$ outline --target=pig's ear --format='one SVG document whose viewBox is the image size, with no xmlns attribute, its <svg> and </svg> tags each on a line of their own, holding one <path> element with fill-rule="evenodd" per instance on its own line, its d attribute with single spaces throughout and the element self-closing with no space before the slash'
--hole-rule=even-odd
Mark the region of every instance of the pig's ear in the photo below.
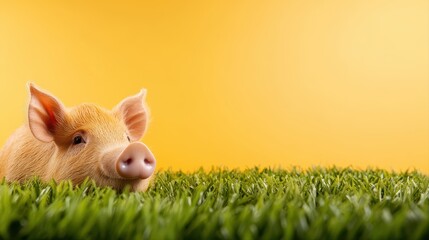
<svg viewBox="0 0 429 240">
<path fill-rule="evenodd" d="M 54 140 L 54 133 L 58 126 L 63 120 L 65 116 L 65 109 L 61 102 L 51 95 L 36 88 L 37 87 L 30 82 L 29 87 L 31 97 L 28 110 L 28 114 L 29 124 L 31 131 L 35 138 L 41 141 L 46 142 L 50 142 Z"/>
<path fill-rule="evenodd" d="M 147 127 L 149 116 L 149 111 L 145 103 L 146 93 L 146 89 L 142 89 L 137 95 L 131 96 L 126 98 L 119 103 L 113 110 L 115 112 L 122 118 L 128 129 L 129 136 L 132 141 L 137 141 L 142 138 L 144 134 Z"/>
</svg>

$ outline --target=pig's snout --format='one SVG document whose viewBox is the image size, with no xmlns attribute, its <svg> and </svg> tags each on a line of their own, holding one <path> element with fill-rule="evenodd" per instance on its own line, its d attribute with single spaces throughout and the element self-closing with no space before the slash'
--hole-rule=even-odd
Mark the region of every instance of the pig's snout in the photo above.
<svg viewBox="0 0 429 240">
<path fill-rule="evenodd" d="M 148 148 L 142 143 L 138 142 L 135 142 L 128 145 L 119 156 L 116 162 L 116 170 L 119 175 L 124 178 L 131 179 L 147 179 L 153 174 L 156 164 L 155 158 Z"/>
</svg>

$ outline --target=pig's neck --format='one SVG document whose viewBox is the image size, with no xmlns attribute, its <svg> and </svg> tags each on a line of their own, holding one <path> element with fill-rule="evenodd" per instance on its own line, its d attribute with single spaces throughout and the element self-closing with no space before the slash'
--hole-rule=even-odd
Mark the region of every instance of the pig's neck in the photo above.
<svg viewBox="0 0 429 240">
<path fill-rule="evenodd" d="M 18 129 L 10 138 L 4 148 L 0 161 L 5 162 L 5 175 L 7 176 L 7 180 L 12 181 L 21 181 L 29 179 L 35 176 L 42 178 L 44 180 L 50 179 L 48 175 L 50 171 L 45 171 L 51 163 L 56 151 L 56 147 L 54 143 L 45 143 L 35 139 L 27 125 L 24 126 Z M 11 159 L 15 159 L 15 161 L 11 161 Z M 8 143 L 14 143 L 9 145 Z"/>
</svg>

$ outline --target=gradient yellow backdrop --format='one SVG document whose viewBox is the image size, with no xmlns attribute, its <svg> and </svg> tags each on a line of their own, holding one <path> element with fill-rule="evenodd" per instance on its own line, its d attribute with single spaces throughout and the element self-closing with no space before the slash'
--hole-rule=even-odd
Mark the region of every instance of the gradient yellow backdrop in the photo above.
<svg viewBox="0 0 429 240">
<path fill-rule="evenodd" d="M 143 139 L 156 155 L 160 169 L 191 170 L 201 167 L 222 166 L 243 168 L 255 166 L 290 167 L 333 166 L 365 168 L 369 166 L 396 170 L 417 169 L 429 174 L 429 1 L 404 0 L 370 1 L 148 1 L 139 3 L 120 1 L 122 3 L 85 1 L 0 1 L 0 144 L 4 143 L 13 130 L 25 121 L 28 96 L 26 82 L 30 80 L 53 93 L 69 106 L 85 102 L 93 102 L 111 108 L 124 97 L 138 92 L 141 87 L 148 88 L 148 101 L 153 115 L 149 131 Z"/>
</svg>

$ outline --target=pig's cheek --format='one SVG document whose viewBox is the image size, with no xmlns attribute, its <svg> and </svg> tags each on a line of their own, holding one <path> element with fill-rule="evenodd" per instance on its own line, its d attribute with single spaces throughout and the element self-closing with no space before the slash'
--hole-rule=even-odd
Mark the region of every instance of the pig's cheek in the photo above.
<svg viewBox="0 0 429 240">
<path fill-rule="evenodd" d="M 86 148 L 86 144 L 80 144 L 78 145 L 73 145 L 67 148 L 67 150 L 66 155 L 71 156 L 73 156 L 82 155 L 82 154 Z"/>
<path fill-rule="evenodd" d="M 65 168 L 65 171 L 69 171 L 69 175 L 73 176 L 76 174 L 81 175 L 85 175 L 85 177 L 94 177 L 96 168 L 98 161 L 95 153 L 84 146 L 76 146 L 74 147 L 70 147 L 64 155 L 63 154 L 62 168 Z"/>
<path fill-rule="evenodd" d="M 103 151 L 100 155 L 99 159 L 98 168 L 101 176 L 102 176 L 106 179 L 120 178 L 115 170 L 115 158 L 116 160 L 118 154 L 114 151 Z"/>
<path fill-rule="evenodd" d="M 98 161 L 97 165 L 100 171 L 102 176 L 110 181 L 110 179 L 120 180 L 124 180 L 118 173 L 116 169 L 116 165 L 118 158 L 127 145 L 112 145 L 110 146 L 106 146 L 102 149 L 97 150 L 98 158 L 97 156 Z"/>
</svg>

